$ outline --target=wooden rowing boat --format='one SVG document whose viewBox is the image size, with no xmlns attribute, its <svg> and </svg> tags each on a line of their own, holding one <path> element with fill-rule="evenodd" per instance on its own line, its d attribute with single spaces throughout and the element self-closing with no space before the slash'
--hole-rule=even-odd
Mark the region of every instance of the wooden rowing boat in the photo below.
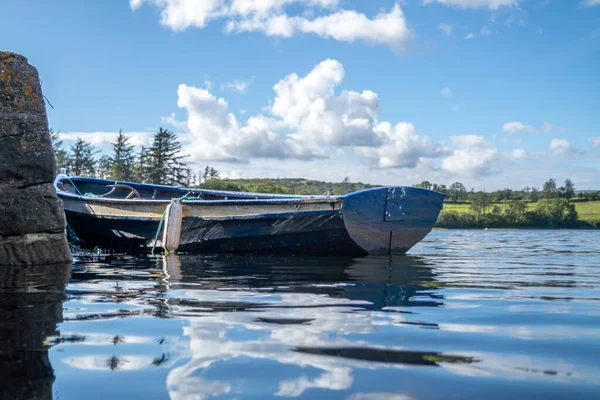
<svg viewBox="0 0 600 400">
<path fill-rule="evenodd" d="M 352 255 L 365 255 L 369 253 L 404 253 L 425 237 L 431 230 L 442 207 L 444 195 L 434 191 L 412 187 L 382 187 L 356 192 L 341 196 L 308 196 L 247 193 L 184 188 L 60 175 L 55 180 L 56 193 L 62 199 L 69 227 L 86 246 L 121 251 L 142 247 L 148 248 L 165 247 L 182 252 L 201 253 L 286 253 Z"/>
</svg>

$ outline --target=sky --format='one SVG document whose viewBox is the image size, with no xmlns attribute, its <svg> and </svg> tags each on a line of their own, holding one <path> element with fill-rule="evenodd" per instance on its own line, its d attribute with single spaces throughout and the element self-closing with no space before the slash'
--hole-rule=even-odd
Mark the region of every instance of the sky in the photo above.
<svg viewBox="0 0 600 400">
<path fill-rule="evenodd" d="M 160 126 L 178 133 L 190 165 L 197 171 L 210 164 L 229 178 L 273 177 L 314 179 L 337 182 L 347 178 L 372 184 L 411 185 L 427 180 L 445 185 L 457 181 L 477 190 L 540 187 L 550 176 L 561 182 L 570 177 L 578 189 L 600 189 L 600 0 L 141 0 L 87 1 L 3 0 L 1 10 L 0 49 L 21 53 L 38 69 L 48 104 L 49 125 L 59 132 L 67 148 L 79 136 L 106 153 L 120 128 L 139 146 L 151 144 L 153 134 Z"/>
</svg>

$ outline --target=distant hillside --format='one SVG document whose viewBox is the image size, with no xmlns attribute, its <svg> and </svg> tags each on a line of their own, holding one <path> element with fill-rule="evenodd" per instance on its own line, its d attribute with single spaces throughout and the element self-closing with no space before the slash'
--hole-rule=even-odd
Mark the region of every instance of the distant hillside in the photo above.
<svg viewBox="0 0 600 400">
<path fill-rule="evenodd" d="M 206 189 L 236 191 L 263 193 L 298 194 L 301 195 L 341 195 L 352 192 L 381 186 L 346 181 L 337 183 L 303 179 L 290 178 L 274 179 L 261 178 L 259 179 L 212 179 L 203 183 L 200 187 Z"/>
</svg>

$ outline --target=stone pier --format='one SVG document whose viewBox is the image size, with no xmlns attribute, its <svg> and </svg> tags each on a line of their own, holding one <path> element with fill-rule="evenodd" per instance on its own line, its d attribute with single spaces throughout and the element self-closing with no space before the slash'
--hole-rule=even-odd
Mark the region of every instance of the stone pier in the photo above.
<svg viewBox="0 0 600 400">
<path fill-rule="evenodd" d="M 56 195 L 52 184 L 55 172 L 55 161 L 49 133 L 45 105 L 37 70 L 29 64 L 26 58 L 18 54 L 0 51 L 0 265 L 27 265 L 71 262 L 71 255 L 65 233 L 66 224 L 62 202 Z"/>
</svg>

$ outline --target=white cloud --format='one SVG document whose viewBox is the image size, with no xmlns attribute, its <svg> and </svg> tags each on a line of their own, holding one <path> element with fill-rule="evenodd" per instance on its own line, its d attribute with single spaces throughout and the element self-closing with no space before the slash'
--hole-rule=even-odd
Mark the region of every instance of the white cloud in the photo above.
<svg viewBox="0 0 600 400">
<path fill-rule="evenodd" d="M 440 23 L 439 26 L 439 28 L 445 35 L 450 36 L 452 35 L 453 30 L 453 26 L 449 24 L 445 23 Z"/>
<path fill-rule="evenodd" d="M 443 160 L 442 164 L 442 168 L 446 171 L 454 175 L 470 177 L 480 177 L 489 175 L 498 172 L 495 164 L 498 158 L 498 153 L 495 147 L 481 136 L 472 135 L 450 137 L 452 141 L 457 148 L 453 150 L 451 155 Z"/>
<path fill-rule="evenodd" d="M 407 122 L 401 122 L 393 126 L 387 122 L 383 122 L 376 127 L 375 131 L 383 137 L 386 137 L 385 142 L 382 146 L 374 148 L 358 148 L 356 151 L 359 155 L 372 162 L 381 168 L 416 168 L 423 159 L 441 157 L 447 153 L 440 145 L 431 142 L 427 137 L 416 135 L 414 125 Z"/>
<path fill-rule="evenodd" d="M 564 139 L 552 139 L 549 145 L 550 149 L 554 155 L 572 155 L 581 153 L 573 147 L 571 143 Z"/>
<path fill-rule="evenodd" d="M 292 72 L 273 86 L 275 96 L 266 110 L 266 115 L 260 114 L 250 117 L 245 125 L 240 124 L 235 115 L 229 111 L 228 104 L 223 98 L 218 98 L 207 90 L 182 84 L 178 90 L 178 106 L 187 110 L 188 118 L 184 123 L 187 140 L 191 144 L 188 148 L 193 160 L 248 161 L 255 158 L 270 159 L 304 159 L 330 157 L 341 152 L 349 156 L 356 156 L 374 166 L 381 168 L 414 168 L 425 160 L 443 157 L 447 151 L 424 136 L 417 135 L 413 124 L 406 122 L 395 124 L 378 120 L 380 106 L 377 93 L 367 90 L 360 92 L 345 89 L 336 96 L 335 89 L 343 81 L 345 73 L 342 63 L 329 59 L 318 64 L 306 75 L 302 77 Z"/>
<path fill-rule="evenodd" d="M 311 34 L 346 42 L 364 41 L 377 44 L 384 44 L 396 49 L 404 49 L 411 34 L 400 6 L 397 2 L 388 13 L 383 11 L 371 19 L 358 11 L 339 9 L 339 0 L 268 0 L 264 1 L 246 0 L 130 0 L 130 8 L 135 11 L 147 2 L 161 9 L 161 24 L 177 31 L 182 31 L 191 27 L 204 28 L 211 20 L 222 19 L 227 21 L 226 32 L 238 32 L 259 31 L 267 35 L 287 38 L 300 33 Z M 295 3 L 305 11 L 295 15 L 287 15 L 286 8 Z M 328 9 L 331 13 L 314 18 L 308 16 L 314 8 Z"/>
<path fill-rule="evenodd" d="M 536 133 L 538 130 L 534 127 L 529 125 L 526 125 L 520 122 L 508 122 L 503 125 L 503 131 L 510 134 L 519 133 Z"/>
<path fill-rule="evenodd" d="M 444 5 L 448 6 L 452 6 L 460 8 L 487 8 L 491 10 L 496 10 L 504 6 L 517 6 L 521 0 L 423 0 L 423 4 L 427 5 L 435 2 Z M 596 0 L 590 0 L 593 1 L 598 1 Z"/>
<path fill-rule="evenodd" d="M 470 40 L 475 38 L 476 37 L 475 34 L 471 33 L 469 33 L 463 38 L 466 40 Z"/>
<path fill-rule="evenodd" d="M 583 7 L 590 7 L 599 6 L 600 4 L 600 0 L 583 0 L 578 4 Z"/>
<path fill-rule="evenodd" d="M 187 128 L 191 145 L 189 149 L 192 160 L 218 160 L 243 161 L 254 157 L 277 158 L 309 158 L 325 156 L 322 152 L 290 135 L 285 135 L 275 130 L 280 123 L 260 114 L 250 118 L 245 126 L 240 126 L 235 115 L 229 112 L 228 103 L 222 98 L 217 98 L 207 90 L 181 84 L 178 89 L 178 106 L 185 109 L 188 113 Z"/>
<path fill-rule="evenodd" d="M 439 93 L 444 97 L 447 98 L 452 98 L 452 92 L 450 88 L 446 87 Z"/>
<path fill-rule="evenodd" d="M 396 4 L 389 13 L 383 12 L 371 19 L 361 13 L 351 10 L 341 10 L 337 12 L 310 20 L 304 17 L 290 17 L 284 14 L 272 16 L 266 19 L 256 18 L 230 21 L 227 26 L 227 32 L 261 31 L 270 36 L 290 37 L 297 33 L 311 33 L 326 38 L 332 38 L 339 41 L 352 42 L 360 40 L 377 44 L 384 44 L 396 49 L 404 49 L 410 36 L 410 31 L 407 26 L 405 18 L 400 6 Z"/>
<path fill-rule="evenodd" d="M 178 129 L 179 130 L 185 129 L 186 125 L 185 122 L 179 121 L 177 120 L 174 112 L 170 114 L 170 115 L 161 117 L 161 122 L 164 124 L 168 124 Z"/>
<path fill-rule="evenodd" d="M 600 136 L 593 136 L 588 138 L 590 144 L 594 147 L 600 147 Z"/>
<path fill-rule="evenodd" d="M 283 78 L 273 86 L 274 97 L 261 113 L 249 117 L 246 122 L 240 120 L 230 111 L 227 101 L 205 89 L 181 84 L 178 90 L 178 105 L 187 112 L 187 121 L 176 121 L 173 114 L 164 119 L 184 127 L 180 136 L 193 163 L 202 164 L 206 162 L 231 169 L 231 162 L 245 162 L 244 168 L 231 172 L 231 176 L 254 176 L 264 176 L 267 166 L 277 170 L 277 176 L 317 176 L 323 167 L 321 158 L 329 158 L 328 164 L 335 165 L 344 176 L 368 177 L 373 182 L 428 179 L 475 179 L 498 172 L 503 158 L 493 145 L 478 135 L 453 136 L 449 145 L 434 142 L 424 135 L 418 134 L 415 126 L 407 121 L 396 123 L 379 120 L 380 107 L 378 95 L 372 91 L 335 90 L 342 84 L 345 74 L 342 64 L 330 58 L 318 64 L 303 77 L 293 72 Z M 524 150 L 516 150 L 506 155 L 506 160 L 516 160 L 526 157 Z"/>
<path fill-rule="evenodd" d="M 221 85 L 221 90 L 230 89 L 228 90 L 234 91 L 240 93 L 245 93 L 245 92 L 250 84 L 250 81 L 241 81 L 236 79 L 231 82 Z"/>
<path fill-rule="evenodd" d="M 491 31 L 485 26 L 483 26 L 480 31 L 480 35 L 483 36 L 489 36 L 491 35 Z"/>
<path fill-rule="evenodd" d="M 522 159 L 527 157 L 527 152 L 523 149 L 515 149 L 511 151 L 510 155 L 512 159 L 517 160 Z"/>
</svg>

